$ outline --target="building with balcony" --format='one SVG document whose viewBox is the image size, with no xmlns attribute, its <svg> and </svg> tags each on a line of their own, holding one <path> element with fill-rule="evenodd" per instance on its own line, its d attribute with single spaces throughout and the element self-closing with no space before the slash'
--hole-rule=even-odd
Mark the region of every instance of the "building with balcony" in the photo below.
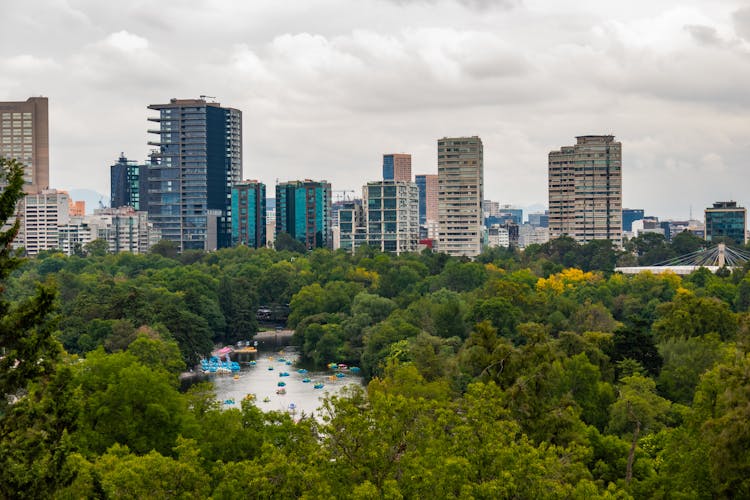
<svg viewBox="0 0 750 500">
<path fill-rule="evenodd" d="M 443 138 L 437 141 L 438 151 L 438 216 L 439 230 L 437 250 L 455 256 L 475 257 L 481 253 L 483 236 L 483 146 L 480 137 L 471 137 Z"/>
<path fill-rule="evenodd" d="M 172 99 L 166 104 L 151 104 L 148 109 L 157 111 L 158 115 L 147 118 L 156 126 L 147 132 L 157 137 L 148 144 L 155 147 L 150 154 L 151 162 L 148 166 L 147 187 L 147 202 L 149 217 L 164 239 L 176 242 L 181 250 L 211 250 L 231 245 L 231 188 L 242 178 L 242 114 L 238 109 L 222 107 L 219 103 L 206 101 L 205 96 L 198 99 Z"/>
<path fill-rule="evenodd" d="M 392 252 L 398 254 L 406 252 L 416 252 L 419 241 L 419 197 L 417 184 L 407 181 L 385 180 L 369 182 L 363 188 L 363 202 L 365 206 L 365 211 L 367 242 L 368 246 L 387 252 Z"/>
<path fill-rule="evenodd" d="M 560 150 L 550 152 L 548 156 L 549 224 L 550 238 L 557 238 L 563 235 L 568 235 L 580 243 L 585 243 L 599 239 L 608 239 L 618 246 L 622 244 L 622 147 L 620 142 L 616 142 L 613 135 L 588 135 L 577 137 L 577 143 L 572 146 L 564 146 Z"/>
</svg>

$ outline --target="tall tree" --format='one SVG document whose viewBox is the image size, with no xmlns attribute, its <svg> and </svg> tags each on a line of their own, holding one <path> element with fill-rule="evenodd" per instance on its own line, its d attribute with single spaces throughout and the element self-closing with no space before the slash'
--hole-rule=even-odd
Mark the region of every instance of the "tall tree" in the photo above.
<svg viewBox="0 0 750 500">
<path fill-rule="evenodd" d="M 36 294 L 13 304 L 4 297 L 0 295 L 0 393 L 3 397 L 0 403 L 0 416 L 4 413 L 7 404 L 25 388 L 28 382 L 41 375 L 50 373 L 60 351 L 59 345 L 52 337 L 53 323 L 51 314 L 55 295 L 55 291 L 51 286 L 38 284 Z M 17 204 L 23 198 L 23 167 L 18 161 L 0 158 L 0 183 L 6 186 L 0 194 L 0 226 L 9 228 L 0 232 L 0 293 L 5 291 L 8 277 L 22 262 L 10 245 L 20 229 L 20 221 L 14 218 Z"/>
</svg>

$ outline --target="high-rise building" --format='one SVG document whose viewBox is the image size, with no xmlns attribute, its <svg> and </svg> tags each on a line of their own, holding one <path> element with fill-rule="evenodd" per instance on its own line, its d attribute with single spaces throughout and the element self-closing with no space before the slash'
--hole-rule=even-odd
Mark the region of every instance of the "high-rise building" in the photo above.
<svg viewBox="0 0 750 500">
<path fill-rule="evenodd" d="M 235 184 L 232 189 L 232 242 L 234 246 L 239 244 L 254 248 L 266 247 L 266 185 L 256 180 L 249 180 Z"/>
<path fill-rule="evenodd" d="M 481 253 L 483 232 L 482 228 L 483 222 L 482 204 L 483 198 L 483 146 L 480 137 L 443 138 L 438 140 L 438 211 L 439 233 L 438 250 L 451 255 L 472 257 Z"/>
<path fill-rule="evenodd" d="M 350 201 L 343 201 L 338 212 L 338 247 L 352 253 L 362 245 L 367 244 L 367 229 L 364 210 L 362 200 L 354 200 Z"/>
<path fill-rule="evenodd" d="M 728 239 L 735 244 L 742 244 L 743 245 L 747 243 L 747 212 L 746 208 L 738 207 L 736 201 L 725 201 L 723 202 L 714 202 L 713 207 L 705 209 L 705 239 L 710 242 L 714 241 L 718 238 Z"/>
<path fill-rule="evenodd" d="M 383 180 L 411 181 L 411 154 L 394 153 L 392 154 L 383 154 Z"/>
<path fill-rule="evenodd" d="M 435 174 L 422 174 L 414 176 L 419 192 L 419 221 L 420 225 L 426 225 L 428 221 L 432 221 L 437 222 L 438 218 L 438 176 Z"/>
<path fill-rule="evenodd" d="M 231 187 L 242 178 L 242 113 L 236 109 L 222 107 L 217 103 L 199 99 L 171 99 L 169 103 L 149 105 L 149 109 L 158 111 L 158 116 L 147 118 L 159 126 L 147 132 L 158 135 L 158 140 L 149 141 L 149 145 L 156 146 L 150 154 L 151 162 L 148 166 L 148 217 L 161 232 L 163 238 L 177 243 L 182 251 L 191 249 L 206 250 L 229 246 L 231 242 Z"/>
<path fill-rule="evenodd" d="M 70 219 L 69 212 L 69 197 L 67 193 L 53 189 L 45 189 L 39 193 L 26 195 L 19 205 L 19 211 L 21 218 L 21 227 L 17 237 L 12 244 L 16 248 L 23 247 L 27 255 L 33 256 L 44 250 L 56 249 L 59 245 L 59 227 L 68 224 Z"/>
<path fill-rule="evenodd" d="M 116 208 L 127 206 L 134 208 L 137 211 L 143 211 L 147 210 L 147 191 L 148 165 L 128 160 L 122 152 L 117 162 L 110 166 L 111 190 L 111 207 Z"/>
<path fill-rule="evenodd" d="M 405 252 L 416 252 L 419 239 L 419 197 L 417 185 L 409 181 L 384 180 L 369 182 L 363 188 L 363 195 L 367 232 L 367 245 L 385 252 L 393 252 L 397 254 Z"/>
<path fill-rule="evenodd" d="M 48 114 L 48 99 L 44 97 L 31 97 L 25 101 L 15 102 L 0 102 L 0 157 L 16 159 L 24 165 L 24 192 L 29 193 L 38 193 L 49 187 L 49 137 Z"/>
<path fill-rule="evenodd" d="M 644 209 L 633 209 L 624 208 L 622 211 L 622 230 L 625 232 L 632 232 L 632 225 L 634 221 L 641 220 L 644 218 Z"/>
<path fill-rule="evenodd" d="M 615 142 L 612 135 L 588 135 L 577 137 L 577 144 L 573 146 L 564 146 L 558 151 L 551 151 L 548 158 L 549 175 L 548 179 L 549 195 L 549 224 L 550 238 L 556 238 L 566 234 L 581 243 L 599 239 L 608 239 L 617 245 L 621 245 L 622 219 L 622 165 L 621 142 Z"/>
<path fill-rule="evenodd" d="M 330 245 L 329 241 L 331 225 L 330 213 L 331 209 L 331 185 L 326 181 L 303 180 L 305 181 L 292 181 L 276 184 L 276 237 L 281 232 L 287 233 L 293 238 L 304 244 L 307 249 L 326 247 Z"/>
</svg>

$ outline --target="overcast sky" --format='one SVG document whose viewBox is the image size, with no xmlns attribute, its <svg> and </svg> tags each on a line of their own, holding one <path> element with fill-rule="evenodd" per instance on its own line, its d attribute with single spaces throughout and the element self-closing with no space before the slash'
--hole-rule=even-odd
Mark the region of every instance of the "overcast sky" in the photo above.
<svg viewBox="0 0 750 500">
<path fill-rule="evenodd" d="M 363 183 L 380 177 L 383 152 L 407 152 L 413 155 L 413 173 L 436 173 L 436 139 L 443 136 L 480 135 L 485 145 L 485 198 L 520 206 L 547 204 L 547 153 L 586 134 L 614 134 L 623 144 L 623 205 L 665 218 L 687 218 L 691 207 L 697 217 L 712 201 L 732 199 L 750 205 L 750 6 L 746 0 L 283 0 L 134 0 L 119 2 L 96 0 L 0 0 L 0 100 L 23 100 L 35 94 L 50 97 L 51 185 L 61 189 L 86 188 L 109 196 L 109 167 L 123 150 L 129 159 L 146 160 L 148 104 L 207 95 L 243 111 L 244 178 L 265 181 L 271 194 L 276 180 L 307 178 L 330 180 L 334 190 L 360 190 Z"/>
</svg>

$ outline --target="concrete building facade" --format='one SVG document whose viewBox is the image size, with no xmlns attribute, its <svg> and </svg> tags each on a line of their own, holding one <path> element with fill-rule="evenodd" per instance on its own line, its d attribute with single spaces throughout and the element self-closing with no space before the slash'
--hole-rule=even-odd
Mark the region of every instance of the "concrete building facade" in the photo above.
<svg viewBox="0 0 750 500">
<path fill-rule="evenodd" d="M 383 180 L 387 180 L 406 181 L 411 182 L 412 178 L 411 165 L 411 155 L 402 153 L 383 154 Z"/>
<path fill-rule="evenodd" d="M 367 244 L 372 247 L 381 251 L 399 254 L 406 252 L 416 252 L 419 241 L 419 197 L 417 184 L 407 181 L 385 180 L 367 183 L 363 188 L 363 201 L 365 208 L 365 213 L 367 233 Z"/>
<path fill-rule="evenodd" d="M 69 197 L 67 193 L 53 189 L 44 189 L 40 193 L 28 194 L 19 204 L 19 211 L 21 219 L 21 227 L 18 234 L 12 245 L 16 248 L 23 247 L 27 255 L 34 256 L 42 251 L 59 248 L 59 227 L 67 225 L 70 219 L 69 210 Z"/>
<path fill-rule="evenodd" d="M 549 222 L 550 239 L 567 235 L 582 243 L 598 239 L 610 239 L 616 245 L 622 245 L 622 150 L 621 143 L 615 141 L 613 135 L 587 135 L 577 137 L 577 143 L 573 146 L 564 146 L 558 151 L 551 151 L 548 156 Z"/>
<path fill-rule="evenodd" d="M 483 233 L 483 145 L 479 136 L 468 137 L 444 138 L 437 140 L 438 152 L 438 216 L 439 230 L 437 250 L 455 256 L 475 257 L 481 253 Z"/>
<path fill-rule="evenodd" d="M 43 190 L 49 188 L 49 135 L 48 112 L 48 97 L 32 97 L 24 101 L 12 102 L 0 102 L 0 157 L 16 159 L 24 165 L 24 192 L 29 193 L 39 193 Z"/>
</svg>

